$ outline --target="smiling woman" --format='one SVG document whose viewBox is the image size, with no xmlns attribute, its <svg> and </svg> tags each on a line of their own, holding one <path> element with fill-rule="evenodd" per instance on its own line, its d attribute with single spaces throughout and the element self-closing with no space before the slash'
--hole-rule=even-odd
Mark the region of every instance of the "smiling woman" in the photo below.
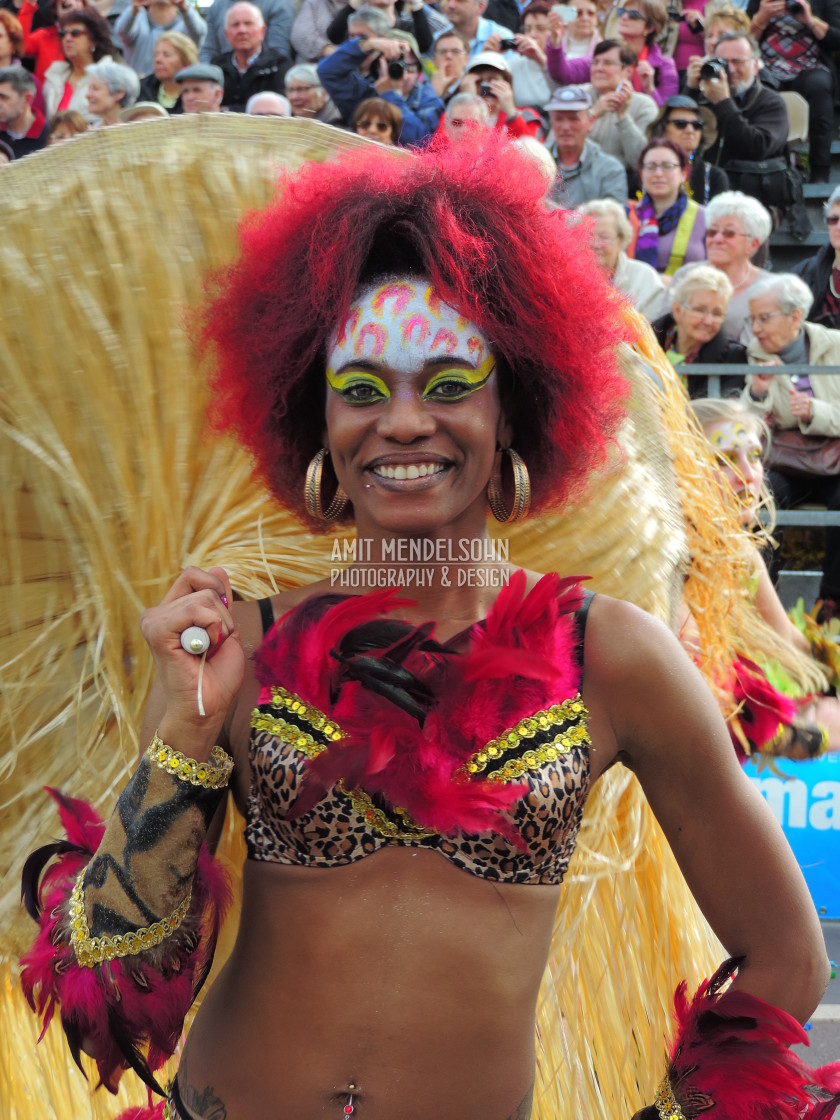
<svg viewBox="0 0 840 1120">
<path fill-rule="evenodd" d="M 714 703 L 668 630 L 629 604 L 584 594 L 575 579 L 518 570 L 490 544 L 486 506 L 502 521 L 549 508 L 575 492 L 607 458 L 627 395 L 618 357 L 628 333 L 623 305 L 593 264 L 585 230 L 568 226 L 545 208 L 542 173 L 502 140 L 482 136 L 404 159 L 375 145 L 283 178 L 275 202 L 243 223 L 238 258 L 215 274 L 197 324 L 213 365 L 214 423 L 243 442 L 272 494 L 314 529 L 352 520 L 363 544 L 351 566 L 359 589 L 414 570 L 397 559 L 415 546 L 432 577 L 413 583 L 411 600 L 386 590 L 339 596 L 326 580 L 258 602 L 236 603 L 224 568 L 187 569 L 141 623 L 159 672 L 141 734 L 150 745 L 104 830 L 76 803 L 58 799 L 77 842 L 48 873 L 39 943 L 26 960 L 24 984 L 45 1013 L 58 1001 L 73 1044 L 95 1053 L 103 1082 L 112 1088 L 128 1062 L 148 1080 L 177 1043 L 187 1007 L 205 975 L 221 890 L 203 841 L 229 789 L 247 818 L 243 903 L 237 945 L 194 1018 L 165 1110 L 175 1120 L 361 1119 L 529 1120 L 534 1092 L 537 1001 L 561 891 L 591 786 L 619 759 L 633 768 L 700 904 L 741 965 L 732 990 L 719 997 L 716 983 L 686 1019 L 712 1006 L 726 1029 L 706 1037 L 703 1063 L 686 1037 L 659 1100 L 710 1093 L 727 1115 L 732 1015 L 752 1087 L 783 1120 L 805 1116 L 812 1080 L 826 1089 L 826 1116 L 834 1105 L 831 1074 L 813 1074 L 763 1034 L 766 1024 L 793 1040 L 819 997 L 826 968 L 818 924 L 795 864 L 769 812 L 741 774 Z M 632 1109 L 660 1056 L 643 1054 L 632 1025 L 619 1023 L 632 1063 Z M 194 657 L 181 643 L 190 626 L 207 630 L 213 655 Z M 759 1088 L 766 1043 L 782 1091 Z M 53 849 L 28 864 L 27 898 L 37 911 L 31 880 Z M 570 1092 L 567 1116 L 580 1114 Z"/>
</svg>

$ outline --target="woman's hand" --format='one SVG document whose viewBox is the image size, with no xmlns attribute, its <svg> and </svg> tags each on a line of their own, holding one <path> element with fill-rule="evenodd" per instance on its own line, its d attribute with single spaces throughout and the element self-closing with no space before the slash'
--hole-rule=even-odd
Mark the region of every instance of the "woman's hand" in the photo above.
<svg viewBox="0 0 840 1120">
<path fill-rule="evenodd" d="M 158 684 L 165 708 L 158 725 L 161 738 L 175 749 L 198 759 L 206 758 L 218 739 L 225 718 L 242 684 L 245 666 L 244 652 L 228 604 L 232 603 L 232 591 L 225 569 L 217 567 L 206 571 L 191 567 L 182 572 L 159 606 L 145 611 L 140 620 L 142 633 L 150 648 L 158 673 Z M 190 626 L 203 627 L 208 633 L 212 645 L 205 659 L 187 652 L 181 647 L 181 634 Z M 204 716 L 199 715 L 198 690 L 200 672 Z"/>
<path fill-rule="evenodd" d="M 495 32 L 489 36 L 481 50 L 484 51 L 501 53 L 501 48 L 502 36 L 500 32 Z"/>
<path fill-rule="evenodd" d="M 686 72 L 686 88 L 693 89 L 698 89 L 700 84 L 700 73 L 704 60 L 701 56 L 693 56 L 690 60 Z"/>
<path fill-rule="evenodd" d="M 655 87 L 655 81 L 656 73 L 654 69 L 647 60 L 640 60 L 636 66 L 636 73 L 639 79 L 643 92 L 648 94 L 652 93 Z"/>
<path fill-rule="evenodd" d="M 750 379 L 750 393 L 755 398 L 764 397 L 768 394 L 772 384 L 775 379 L 772 375 L 768 375 L 753 373 Z"/>
<path fill-rule="evenodd" d="M 508 118 L 516 116 L 517 112 L 511 85 L 504 79 L 494 79 L 490 80 L 489 84 L 491 92 L 495 96 L 501 110 Z"/>
<path fill-rule="evenodd" d="M 782 15 L 786 9 L 786 0 L 761 0 L 759 7 L 754 16 L 752 22 L 753 28 L 760 33 L 764 31 L 772 19 Z"/>
<path fill-rule="evenodd" d="M 541 67 L 545 68 L 547 64 L 547 59 L 545 53 L 535 39 L 523 34 L 517 34 L 513 37 L 516 43 L 516 49 L 518 53 L 538 63 Z"/>
<path fill-rule="evenodd" d="M 813 398 L 807 394 L 798 391 L 794 389 L 789 389 L 789 406 L 792 414 L 797 420 L 809 423 L 813 420 Z"/>
<path fill-rule="evenodd" d="M 559 13 L 552 10 L 549 14 L 548 21 L 549 33 L 548 40 L 552 46 L 557 47 L 561 45 L 565 30 L 565 25 Z"/>
</svg>

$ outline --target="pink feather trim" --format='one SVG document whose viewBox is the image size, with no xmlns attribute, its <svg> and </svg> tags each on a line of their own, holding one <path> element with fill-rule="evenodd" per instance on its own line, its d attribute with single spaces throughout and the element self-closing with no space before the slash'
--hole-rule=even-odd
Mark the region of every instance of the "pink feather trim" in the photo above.
<svg viewBox="0 0 840 1120">
<path fill-rule="evenodd" d="M 730 718 L 730 735 L 737 754 L 743 762 L 750 751 L 763 751 L 771 744 L 781 725 L 790 723 L 797 715 L 798 707 L 794 701 L 776 690 L 759 667 L 753 661 L 740 656 L 732 666 L 731 692 L 740 709 Z"/>
<path fill-rule="evenodd" d="M 485 621 L 472 628 L 466 650 L 453 649 L 442 658 L 414 650 L 404 666 L 433 689 L 435 698 L 422 724 L 400 707 L 352 679 L 335 686 L 340 668 L 331 653 L 351 628 L 375 621 L 407 604 L 392 592 L 347 597 L 317 614 L 317 602 L 304 604 L 281 619 L 269 634 L 257 656 L 257 674 L 267 699 L 272 684 L 280 684 L 329 715 L 347 736 L 308 763 L 305 784 L 291 815 L 299 816 L 311 809 L 340 778 L 347 788 L 360 788 L 406 810 L 417 824 L 446 835 L 495 829 L 515 841 L 520 840 L 505 813 L 527 791 L 524 785 L 465 779 L 459 771 L 473 753 L 529 715 L 576 695 L 581 673 L 575 651 L 574 613 L 583 599 L 578 580 L 547 575 L 528 593 L 525 572 L 518 571 L 499 595 Z"/>
<path fill-rule="evenodd" d="M 82 852 L 62 853 L 43 876 L 39 894 L 41 909 L 38 934 L 32 947 L 22 958 L 21 984 L 27 1001 L 43 1022 L 42 1038 L 57 1009 L 69 1039 L 74 1039 L 95 1059 L 102 1084 L 115 1094 L 121 1075 L 131 1065 L 114 1036 L 116 1027 L 125 1042 L 143 1058 L 151 1071 L 158 1070 L 176 1049 L 186 1014 L 210 964 L 223 915 L 232 900 L 227 876 L 203 846 L 193 884 L 191 909 L 178 931 L 155 950 L 88 968 L 78 966 L 70 940 L 68 902 L 78 874 L 89 861 L 105 827 L 92 806 L 51 790 L 69 838 L 91 844 Z"/>
<path fill-rule="evenodd" d="M 692 1000 L 683 981 L 675 993 L 676 1040 L 672 1048 L 668 1072 L 671 1088 L 687 1120 L 725 1120 L 828 1120 L 840 1102 L 840 1063 L 813 1070 L 789 1048 L 792 1044 L 808 1043 L 807 1034 L 790 1014 L 741 990 L 719 990 L 735 971 L 738 962 L 729 959 L 712 978 L 701 983 Z"/>
</svg>

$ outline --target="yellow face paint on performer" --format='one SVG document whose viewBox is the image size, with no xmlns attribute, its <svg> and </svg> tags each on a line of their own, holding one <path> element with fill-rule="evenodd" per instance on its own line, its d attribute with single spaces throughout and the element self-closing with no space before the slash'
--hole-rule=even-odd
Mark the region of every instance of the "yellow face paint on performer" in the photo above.
<svg viewBox="0 0 840 1120">
<path fill-rule="evenodd" d="M 720 464 L 719 475 L 736 495 L 743 506 L 743 522 L 748 525 L 755 520 L 764 474 L 762 445 L 756 430 L 748 422 L 737 420 L 716 423 L 704 428 L 707 438 L 715 450 Z"/>
</svg>

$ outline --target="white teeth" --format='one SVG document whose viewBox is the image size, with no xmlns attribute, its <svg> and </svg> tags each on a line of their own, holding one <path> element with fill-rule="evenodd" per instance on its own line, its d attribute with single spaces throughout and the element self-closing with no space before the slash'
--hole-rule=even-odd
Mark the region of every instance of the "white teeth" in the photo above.
<svg viewBox="0 0 840 1120">
<path fill-rule="evenodd" d="M 444 464 L 438 463 L 430 463 L 426 464 L 409 464 L 405 466 L 377 465 L 373 472 L 381 477 L 398 480 L 408 480 L 431 476 L 444 470 Z"/>
</svg>

